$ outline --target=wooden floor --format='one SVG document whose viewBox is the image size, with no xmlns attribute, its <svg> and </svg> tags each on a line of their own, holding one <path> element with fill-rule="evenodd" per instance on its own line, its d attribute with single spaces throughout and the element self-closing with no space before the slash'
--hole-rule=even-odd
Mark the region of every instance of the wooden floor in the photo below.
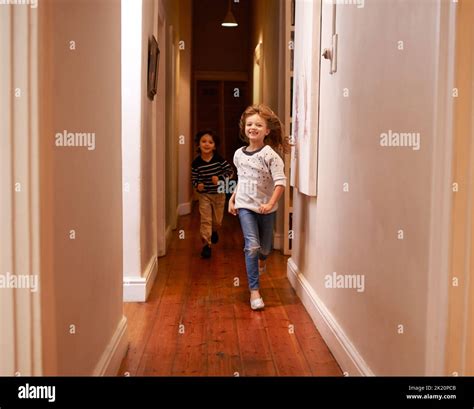
<svg viewBox="0 0 474 409">
<path fill-rule="evenodd" d="M 261 291 L 266 307 L 264 311 L 254 311 L 250 310 L 243 249 L 243 240 L 238 219 L 226 213 L 218 244 L 214 245 L 212 258 L 208 260 L 200 259 L 199 216 L 196 205 L 192 215 L 180 218 L 166 257 L 160 258 L 156 282 L 146 303 L 124 303 L 124 313 L 128 320 L 130 347 L 120 369 L 120 374 L 150 376 L 343 376 L 340 369 L 291 286 L 286 277 L 286 257 L 274 250 L 267 263 L 267 273 L 261 276 Z M 179 239 L 180 230 L 184 231 L 185 239 Z"/>
</svg>

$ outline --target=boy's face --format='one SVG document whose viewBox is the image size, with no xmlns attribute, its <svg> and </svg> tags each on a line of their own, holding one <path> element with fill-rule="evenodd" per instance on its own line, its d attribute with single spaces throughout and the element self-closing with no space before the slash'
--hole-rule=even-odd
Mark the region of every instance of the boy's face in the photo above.
<svg viewBox="0 0 474 409">
<path fill-rule="evenodd" d="M 211 153 L 216 149 L 214 140 L 213 139 L 211 135 L 207 134 L 206 134 L 201 137 L 199 145 L 201 153 L 207 154 Z"/>
<path fill-rule="evenodd" d="M 248 116 L 245 121 L 245 134 L 249 140 L 255 142 L 259 143 L 263 142 L 264 138 L 270 133 L 270 129 L 268 129 L 266 121 L 258 114 L 253 114 L 255 115 Z"/>
</svg>

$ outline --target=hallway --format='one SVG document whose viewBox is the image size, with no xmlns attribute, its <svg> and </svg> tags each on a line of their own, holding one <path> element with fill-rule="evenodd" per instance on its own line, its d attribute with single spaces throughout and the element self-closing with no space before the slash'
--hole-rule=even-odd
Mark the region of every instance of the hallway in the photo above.
<svg viewBox="0 0 474 409">
<path fill-rule="evenodd" d="M 213 255 L 210 260 L 200 259 L 199 214 L 196 204 L 192 213 L 179 219 L 178 229 L 174 231 L 168 254 L 159 260 L 159 272 L 147 303 L 124 303 L 124 313 L 128 320 L 130 347 L 120 369 L 120 374 L 147 376 L 335 376 L 343 374 L 286 277 L 286 257 L 274 250 L 268 262 L 268 272 L 261 277 L 262 292 L 266 305 L 264 312 L 253 312 L 248 305 L 249 296 L 242 247 L 242 238 L 238 219 L 226 213 L 219 243 L 213 247 Z M 184 231 L 185 239 L 179 239 L 180 231 Z M 238 287 L 233 285 L 237 277 L 240 282 Z"/>
<path fill-rule="evenodd" d="M 1 167 L 0 330 L 4 360 L 0 360 L 0 376 L 241 376 L 244 383 L 249 376 L 379 376 L 461 376 L 474 374 L 474 32 L 474 0 L 367 0 L 363 1 L 289 0 L 41 0 L 38 7 L 3 2 L 0 6 L 0 101 Z M 282 157 L 287 184 L 276 211 L 273 239 L 274 251 L 261 281 L 266 310 L 257 312 L 250 309 L 241 230 L 238 219 L 226 213 L 221 238 L 210 261 L 200 258 L 199 220 L 192 177 L 192 164 L 197 154 L 195 135 L 201 130 L 216 130 L 218 152 L 232 165 L 235 150 L 244 142 L 239 121 L 246 106 L 262 103 L 270 107 L 282 123 L 282 135 L 292 146 Z M 226 194 L 241 176 L 225 182 Z M 233 14 L 238 25 L 228 27 L 227 15 Z"/>
</svg>

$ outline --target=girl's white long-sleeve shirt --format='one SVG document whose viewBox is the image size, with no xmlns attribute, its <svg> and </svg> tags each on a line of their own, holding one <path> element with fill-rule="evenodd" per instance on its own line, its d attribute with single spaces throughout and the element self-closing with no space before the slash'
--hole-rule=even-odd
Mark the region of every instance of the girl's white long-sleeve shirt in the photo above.
<svg viewBox="0 0 474 409">
<path fill-rule="evenodd" d="M 261 205 L 269 202 L 274 192 L 275 186 L 286 186 L 286 177 L 284 171 L 284 162 L 271 146 L 265 145 L 264 147 L 252 152 L 247 152 L 246 147 L 240 148 L 234 153 L 234 165 L 236 166 L 238 174 L 238 184 L 236 189 L 235 204 L 235 209 L 244 208 L 257 212 Z M 278 207 L 277 202 L 271 212 L 277 211 Z"/>
</svg>

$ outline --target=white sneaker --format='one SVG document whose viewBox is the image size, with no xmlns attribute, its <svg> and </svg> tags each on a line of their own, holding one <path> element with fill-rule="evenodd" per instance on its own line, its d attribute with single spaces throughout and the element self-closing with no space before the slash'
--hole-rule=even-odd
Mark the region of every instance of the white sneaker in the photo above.
<svg viewBox="0 0 474 409">
<path fill-rule="evenodd" d="M 261 297 L 250 301 L 250 305 L 252 310 L 254 310 L 263 309 L 265 305 L 264 304 L 263 300 Z"/>
<path fill-rule="evenodd" d="M 259 273 L 260 275 L 265 273 L 266 271 L 266 261 L 263 261 L 259 260 L 258 265 Z"/>
</svg>

